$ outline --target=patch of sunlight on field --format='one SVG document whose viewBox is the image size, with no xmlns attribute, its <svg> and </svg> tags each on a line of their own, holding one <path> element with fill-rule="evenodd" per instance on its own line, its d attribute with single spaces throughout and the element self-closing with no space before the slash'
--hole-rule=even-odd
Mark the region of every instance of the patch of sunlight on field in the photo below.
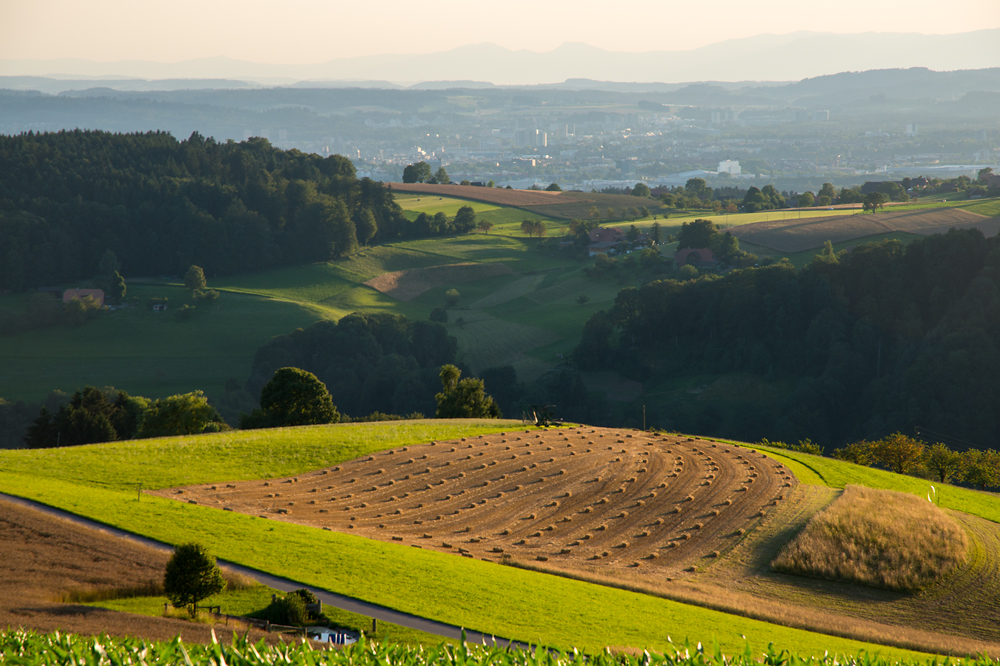
<svg viewBox="0 0 1000 666">
<path fill-rule="evenodd" d="M 587 280 L 581 277 L 575 277 L 558 284 L 527 294 L 525 298 L 539 305 L 566 305 L 575 304 L 578 298 L 582 296 L 587 296 L 587 302 L 592 303 L 612 302 L 618 294 L 618 289 L 610 285 L 598 284 Z"/>
<path fill-rule="evenodd" d="M 219 290 L 257 295 L 300 302 L 319 303 L 355 286 L 352 282 L 341 277 L 333 265 L 326 263 L 316 263 L 307 265 L 213 280 L 211 286 Z"/>
<path fill-rule="evenodd" d="M 549 330 L 498 319 L 480 310 L 463 312 L 465 322 L 462 327 L 452 324 L 448 325 L 448 332 L 458 340 L 459 354 L 470 367 L 476 372 L 492 367 L 513 364 L 523 359 L 526 351 L 554 342 L 559 339 L 558 335 Z"/>
<path fill-rule="evenodd" d="M 354 282 L 364 282 L 383 273 L 410 270 L 440 265 L 442 261 L 441 256 L 397 245 L 386 245 L 367 249 L 349 258 L 331 263 L 332 272 Z"/>
<path fill-rule="evenodd" d="M 432 215 L 441 212 L 451 218 L 457 214 L 458 209 L 464 206 L 470 206 L 477 214 L 498 209 L 498 206 L 485 203 L 453 198 L 419 194 L 411 194 L 395 193 L 394 198 L 406 214 L 408 219 L 414 219 L 421 213 Z"/>
<path fill-rule="evenodd" d="M 495 306 L 515 299 L 525 295 L 535 290 L 544 279 L 545 275 L 530 275 L 518 279 L 502 287 L 491 294 L 472 303 L 470 307 L 478 309 Z"/>
</svg>

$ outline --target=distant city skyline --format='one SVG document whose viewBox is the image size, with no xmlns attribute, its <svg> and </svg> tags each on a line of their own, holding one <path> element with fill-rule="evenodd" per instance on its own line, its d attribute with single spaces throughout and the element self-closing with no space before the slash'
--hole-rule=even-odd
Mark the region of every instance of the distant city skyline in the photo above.
<svg viewBox="0 0 1000 666">
<path fill-rule="evenodd" d="M 376 4 L 322 0 L 288 0 L 280 4 L 258 0 L 177 0 L 167 3 L 144 0 L 0 0 L 0 60 L 78 58 L 100 61 L 143 60 L 168 63 L 201 58 L 225 57 L 261 63 L 307 64 L 354 56 L 440 52 L 471 44 L 492 43 L 511 49 L 547 52 L 566 42 L 577 42 L 616 52 L 679 51 L 761 34 L 785 34 L 803 30 L 846 34 L 879 32 L 892 33 L 953 34 L 1000 27 L 1000 4 L 995 0 L 967 0 L 958 12 L 927 0 L 844 0 L 831 4 L 776 0 L 747 3 L 740 0 L 720 0 L 707 4 L 636 0 L 623 7 L 593 0 L 547 0 L 541 3 L 516 0 L 491 5 L 443 0 L 431 4 L 388 0 Z"/>
</svg>

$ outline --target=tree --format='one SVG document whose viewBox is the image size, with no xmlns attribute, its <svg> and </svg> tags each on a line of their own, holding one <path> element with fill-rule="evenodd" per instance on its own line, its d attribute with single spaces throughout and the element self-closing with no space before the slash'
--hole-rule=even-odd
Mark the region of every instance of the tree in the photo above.
<svg viewBox="0 0 1000 666">
<path fill-rule="evenodd" d="M 871 444 L 874 461 L 898 474 L 906 474 L 918 464 L 923 457 L 925 448 L 923 442 L 897 432 Z"/>
<path fill-rule="evenodd" d="M 971 449 L 962 454 L 961 477 L 963 481 L 983 490 L 987 487 L 995 487 L 1000 481 L 1000 453 L 991 449 L 986 451 Z"/>
<path fill-rule="evenodd" d="M 828 197 L 832 201 L 837 197 L 837 193 L 835 188 L 832 183 L 827 182 L 823 184 L 818 193 L 817 197 Z"/>
<path fill-rule="evenodd" d="M 924 462 L 926 468 L 937 476 L 940 483 L 945 483 L 954 475 L 958 473 L 961 468 L 962 460 L 962 455 L 958 452 L 949 449 L 945 444 L 939 443 L 935 443 L 929 447 L 926 451 Z"/>
<path fill-rule="evenodd" d="M 600 218 L 600 212 L 597 206 L 591 206 L 588 211 L 588 215 L 595 220 Z"/>
<path fill-rule="evenodd" d="M 658 222 L 654 222 L 651 227 L 651 238 L 654 243 L 659 243 L 661 239 L 661 226 Z"/>
<path fill-rule="evenodd" d="M 651 198 L 651 189 L 645 184 L 640 182 L 635 184 L 631 191 L 632 196 L 647 198 Z"/>
<path fill-rule="evenodd" d="M 524 219 L 521 224 L 521 231 L 530 237 L 537 236 L 540 238 L 546 234 L 546 228 L 544 224 L 541 220 L 533 219 Z"/>
<path fill-rule="evenodd" d="M 874 213 L 878 208 L 883 208 L 885 201 L 885 194 L 875 191 L 863 196 L 863 211 L 870 211 Z"/>
<path fill-rule="evenodd" d="M 438 307 L 432 309 L 429 316 L 430 321 L 443 324 L 448 322 L 448 314 L 446 309 L 442 307 Z"/>
<path fill-rule="evenodd" d="M 630 243 L 635 243 L 639 239 L 640 233 L 636 226 L 634 224 L 629 226 L 626 232 L 626 240 Z"/>
<path fill-rule="evenodd" d="M 226 583 L 215 559 L 204 546 L 196 543 L 187 543 L 177 547 L 166 565 L 164 580 L 165 594 L 175 608 L 186 607 L 191 617 L 196 617 L 196 604 L 201 601 L 225 589 Z"/>
<path fill-rule="evenodd" d="M 340 422 L 340 415 L 334 404 L 325 384 L 310 372 L 294 367 L 283 367 L 276 371 L 273 376 L 261 390 L 260 407 L 245 419 L 241 419 L 241 427 L 277 427 L 335 423 Z"/>
<path fill-rule="evenodd" d="M 450 184 L 451 182 L 450 178 L 447 172 L 442 165 L 434 174 L 430 181 L 438 184 Z"/>
<path fill-rule="evenodd" d="M 811 207 L 815 205 L 816 201 L 815 196 L 812 192 L 806 191 L 798 196 L 797 200 L 798 204 L 798 207 Z"/>
<path fill-rule="evenodd" d="M 447 306 L 452 307 L 456 306 L 459 301 L 461 296 L 460 292 L 456 289 L 452 288 L 445 292 L 445 301 Z"/>
<path fill-rule="evenodd" d="M 977 171 L 977 181 L 981 183 L 986 182 L 989 176 L 993 174 L 993 167 L 986 167 Z"/>
<path fill-rule="evenodd" d="M 485 234 L 489 234 L 490 229 L 495 225 L 488 220 L 480 219 L 477 223 L 477 228 L 484 232 Z"/>
<path fill-rule="evenodd" d="M 467 233 L 472 231 L 476 226 L 476 217 L 475 210 L 470 206 L 461 206 L 457 212 L 454 221 L 454 227 L 457 232 L 462 233 Z"/>
<path fill-rule="evenodd" d="M 121 274 L 116 271 L 108 278 L 104 289 L 107 299 L 116 304 L 121 304 L 125 297 L 127 289 L 125 281 Z"/>
<path fill-rule="evenodd" d="M 678 234 L 678 249 L 693 248 L 706 248 L 710 247 L 713 237 L 717 234 L 717 230 L 714 224 L 711 220 L 697 219 L 692 222 L 686 222 L 682 224 L 682 228 Z"/>
<path fill-rule="evenodd" d="M 363 209 L 357 216 L 355 223 L 357 240 L 362 246 L 367 246 L 369 242 L 376 234 L 378 230 L 377 222 L 371 210 L 367 209 Z"/>
<path fill-rule="evenodd" d="M 423 183 L 428 181 L 432 178 L 431 167 L 425 162 L 421 161 L 414 164 L 411 164 L 404 168 L 403 175 L 403 183 Z"/>
<path fill-rule="evenodd" d="M 109 249 L 102 255 L 102 256 L 98 264 L 98 272 L 100 276 L 110 276 L 120 271 L 121 269 L 121 264 L 117 257 L 116 253 Z"/>
<path fill-rule="evenodd" d="M 179 394 L 153 401 L 142 414 L 139 424 L 137 436 L 141 438 L 188 435 L 229 429 L 216 409 L 210 405 L 207 398 L 201 390 L 184 394 Z"/>
<path fill-rule="evenodd" d="M 562 192 L 562 188 L 556 183 L 554 182 L 545 188 L 546 191 L 555 192 Z"/>
<path fill-rule="evenodd" d="M 437 406 L 436 418 L 500 418 L 500 411 L 493 398 L 485 393 L 483 379 L 473 378 L 460 379 L 461 371 L 455 366 L 449 364 L 441 367 L 440 378 L 443 390 L 435 396 Z"/>
<path fill-rule="evenodd" d="M 200 291 L 208 285 L 202 268 L 195 265 L 191 265 L 184 275 L 184 284 L 185 288 L 192 292 Z"/>
</svg>

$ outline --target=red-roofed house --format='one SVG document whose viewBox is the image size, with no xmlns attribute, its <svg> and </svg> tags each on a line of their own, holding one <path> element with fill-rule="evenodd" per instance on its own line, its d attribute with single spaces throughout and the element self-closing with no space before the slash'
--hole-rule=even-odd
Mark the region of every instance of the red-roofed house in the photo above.
<svg viewBox="0 0 1000 666">
<path fill-rule="evenodd" d="M 63 293 L 62 302 L 68 303 L 75 298 L 81 300 L 86 297 L 90 297 L 102 307 L 105 305 L 105 295 L 102 289 L 68 289 Z"/>
<path fill-rule="evenodd" d="M 716 265 L 717 261 L 712 250 L 705 248 L 686 248 L 677 251 L 674 260 L 678 266 L 682 266 L 690 264 L 697 268 L 708 267 Z"/>
</svg>

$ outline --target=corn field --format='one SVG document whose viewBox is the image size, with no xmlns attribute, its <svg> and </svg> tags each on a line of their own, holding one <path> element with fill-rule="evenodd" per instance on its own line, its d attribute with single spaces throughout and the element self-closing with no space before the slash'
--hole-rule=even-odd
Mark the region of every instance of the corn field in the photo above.
<svg viewBox="0 0 1000 666">
<path fill-rule="evenodd" d="M 249 642 L 246 638 L 234 635 L 229 646 L 214 640 L 211 645 L 184 644 L 179 637 L 168 643 L 147 641 L 133 638 L 85 637 L 59 633 L 43 634 L 21 630 L 0 633 L 0 664 L 23 666 L 282 666 L 609 666 L 777 666 L 894 666 L 899 663 L 915 666 L 992 666 L 1000 663 L 985 657 L 974 660 L 951 659 L 908 662 L 895 662 L 863 652 L 853 656 L 799 657 L 770 645 L 768 653 L 723 655 L 717 646 L 708 651 L 700 644 L 675 648 L 673 653 L 657 654 L 606 651 L 588 655 L 579 652 L 561 653 L 544 650 L 510 650 L 496 646 L 460 645 L 442 645 L 432 648 L 418 648 L 362 641 L 342 650 L 313 648 L 305 642 L 276 645 Z"/>
</svg>

